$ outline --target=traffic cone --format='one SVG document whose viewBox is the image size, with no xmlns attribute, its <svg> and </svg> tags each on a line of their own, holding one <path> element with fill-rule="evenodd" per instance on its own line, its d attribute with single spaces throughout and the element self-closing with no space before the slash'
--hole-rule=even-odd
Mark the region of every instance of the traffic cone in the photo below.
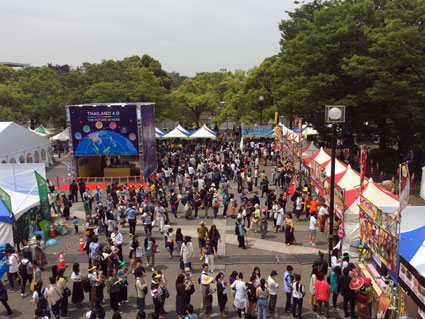
<svg viewBox="0 0 425 319">
<path fill-rule="evenodd" d="M 410 183 L 413 184 L 415 183 L 415 173 L 412 173 L 410 180 Z"/>
<path fill-rule="evenodd" d="M 84 244 L 83 237 L 81 234 L 80 237 L 79 247 L 78 251 L 83 251 L 84 249 Z"/>
<path fill-rule="evenodd" d="M 66 266 L 64 259 L 63 253 L 64 252 L 60 251 L 59 262 L 59 266 L 58 264 L 59 269 L 63 269 L 67 267 Z"/>
<path fill-rule="evenodd" d="M 380 171 L 379 163 L 376 163 L 376 170 L 379 171 Z"/>
<path fill-rule="evenodd" d="M 53 226 L 51 223 L 50 226 L 49 237 L 55 237 L 56 233 L 55 235 L 55 232 L 53 228 Z"/>
</svg>

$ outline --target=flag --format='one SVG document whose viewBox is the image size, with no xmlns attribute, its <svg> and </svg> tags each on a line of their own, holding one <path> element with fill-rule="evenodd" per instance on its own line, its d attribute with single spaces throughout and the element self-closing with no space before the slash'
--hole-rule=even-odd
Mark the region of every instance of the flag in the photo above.
<svg viewBox="0 0 425 319">
<path fill-rule="evenodd" d="M 274 123 L 277 124 L 278 122 L 278 112 L 275 112 L 275 118 Z"/>
<path fill-rule="evenodd" d="M 302 138 L 302 119 L 299 119 L 298 123 L 299 135 L 299 142 L 301 142 Z"/>
<path fill-rule="evenodd" d="M 50 221 L 50 208 L 49 204 L 47 187 L 46 180 L 39 174 L 35 171 L 34 171 L 37 183 L 40 201 L 41 208 L 41 212 L 44 219 L 49 219 Z"/>
<path fill-rule="evenodd" d="M 4 204 L 7 209 L 8 209 L 9 213 L 12 213 L 12 207 L 10 195 L 4 190 L 0 187 L 0 199 Z"/>
<path fill-rule="evenodd" d="M 407 162 L 400 165 L 400 173 L 401 171 L 399 182 L 399 192 L 400 210 L 400 214 L 408 204 L 409 200 L 410 192 L 410 176 L 408 167 L 408 163 Z"/>
<path fill-rule="evenodd" d="M 366 169 L 367 155 L 367 150 L 366 145 L 362 145 L 361 147 L 360 164 L 360 182 L 361 191 L 362 193 L 363 187 L 365 176 Z"/>
</svg>

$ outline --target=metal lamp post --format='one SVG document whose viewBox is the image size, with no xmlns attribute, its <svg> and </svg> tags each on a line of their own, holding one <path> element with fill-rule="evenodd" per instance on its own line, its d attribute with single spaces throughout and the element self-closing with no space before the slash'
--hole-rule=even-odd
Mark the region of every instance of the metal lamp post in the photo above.
<svg viewBox="0 0 425 319">
<path fill-rule="evenodd" d="M 263 106 L 264 96 L 260 95 L 258 99 L 259 100 L 260 108 L 260 125 L 262 125 L 263 113 Z"/>
<path fill-rule="evenodd" d="M 331 156 L 331 175 L 329 209 L 330 220 L 329 221 L 329 266 L 331 262 L 331 256 L 333 248 L 333 240 L 334 232 L 333 234 L 334 212 L 334 201 L 335 179 L 335 172 L 336 150 L 336 133 L 337 123 L 345 123 L 345 106 L 341 105 L 336 105 L 332 106 L 325 106 L 325 122 L 332 124 L 332 140 L 331 145 L 332 149 Z"/>
</svg>

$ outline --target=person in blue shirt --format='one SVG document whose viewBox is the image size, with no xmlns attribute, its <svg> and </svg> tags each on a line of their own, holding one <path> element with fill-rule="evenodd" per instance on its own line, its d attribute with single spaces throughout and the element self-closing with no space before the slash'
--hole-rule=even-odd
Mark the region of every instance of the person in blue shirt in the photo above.
<svg viewBox="0 0 425 319">
<path fill-rule="evenodd" d="M 130 203 L 129 208 L 126 209 L 125 214 L 127 216 L 129 224 L 129 233 L 133 235 L 135 234 L 136 226 L 136 216 L 138 212 L 134 207 L 132 203 L 131 205 Z"/>
<path fill-rule="evenodd" d="M 286 271 L 283 276 L 284 287 L 284 291 L 286 295 L 286 303 L 285 310 L 287 313 L 291 313 L 291 307 L 292 309 L 291 300 L 292 288 L 293 278 L 292 273 L 293 275 L 293 267 L 289 264 Z"/>
</svg>

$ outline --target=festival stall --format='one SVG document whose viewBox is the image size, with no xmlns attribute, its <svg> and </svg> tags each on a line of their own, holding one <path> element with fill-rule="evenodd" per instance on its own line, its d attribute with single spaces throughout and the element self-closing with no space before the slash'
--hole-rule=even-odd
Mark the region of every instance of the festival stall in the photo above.
<svg viewBox="0 0 425 319">
<path fill-rule="evenodd" d="M 183 126 L 179 125 L 178 126 L 168 133 L 164 135 L 163 136 L 164 139 L 174 138 L 179 139 L 189 139 L 189 137 L 192 133 L 192 132 L 184 128 Z"/>
<path fill-rule="evenodd" d="M 155 128 L 155 133 L 156 139 L 163 139 L 163 137 L 166 133 L 167 135 L 167 132 L 159 128 Z"/>
<path fill-rule="evenodd" d="M 400 300 L 400 314 L 406 318 L 423 318 L 425 313 L 425 206 L 407 206 L 402 212 L 400 229 L 401 233 L 401 239 L 399 243 L 400 259 L 400 269 L 398 282 L 400 286 L 400 292 L 399 296 Z M 389 210 L 394 210 L 398 207 L 394 207 Z"/>
<path fill-rule="evenodd" d="M 67 127 L 66 129 L 59 133 L 49 138 L 50 141 L 55 142 L 65 142 L 69 141 L 69 131 Z"/>
<path fill-rule="evenodd" d="M 28 236 L 30 232 L 30 227 L 35 228 L 43 219 L 50 219 L 50 215 L 46 215 L 40 206 L 40 198 L 38 186 L 38 181 L 36 173 L 44 179 L 46 178 L 45 165 L 41 163 L 34 164 L 8 164 L 0 165 L 0 175 L 1 201 L 4 205 L 0 205 L 0 244 L 19 242 L 23 236 Z"/>
<path fill-rule="evenodd" d="M 51 143 L 47 138 L 42 137 L 23 127 L 13 122 L 0 122 L 0 161 L 2 164 L 11 163 L 43 163 L 47 166 L 53 163 Z"/>
<path fill-rule="evenodd" d="M 189 139 L 211 139 L 215 140 L 217 137 L 217 133 L 205 125 L 202 126 L 202 127 L 192 133 L 189 137 Z"/>
<path fill-rule="evenodd" d="M 374 303 L 374 311 L 372 317 L 384 318 L 386 312 L 391 316 L 395 310 L 397 297 L 396 285 L 397 279 L 397 233 L 399 221 L 399 211 L 396 209 L 384 209 L 389 206 L 398 208 L 399 204 L 398 198 L 385 190 L 376 184 L 371 179 L 359 198 L 359 234 L 364 247 L 370 252 L 365 255 L 364 263 L 359 265 L 363 277 L 371 278 L 375 293 L 375 296 L 378 303 Z"/>
</svg>

